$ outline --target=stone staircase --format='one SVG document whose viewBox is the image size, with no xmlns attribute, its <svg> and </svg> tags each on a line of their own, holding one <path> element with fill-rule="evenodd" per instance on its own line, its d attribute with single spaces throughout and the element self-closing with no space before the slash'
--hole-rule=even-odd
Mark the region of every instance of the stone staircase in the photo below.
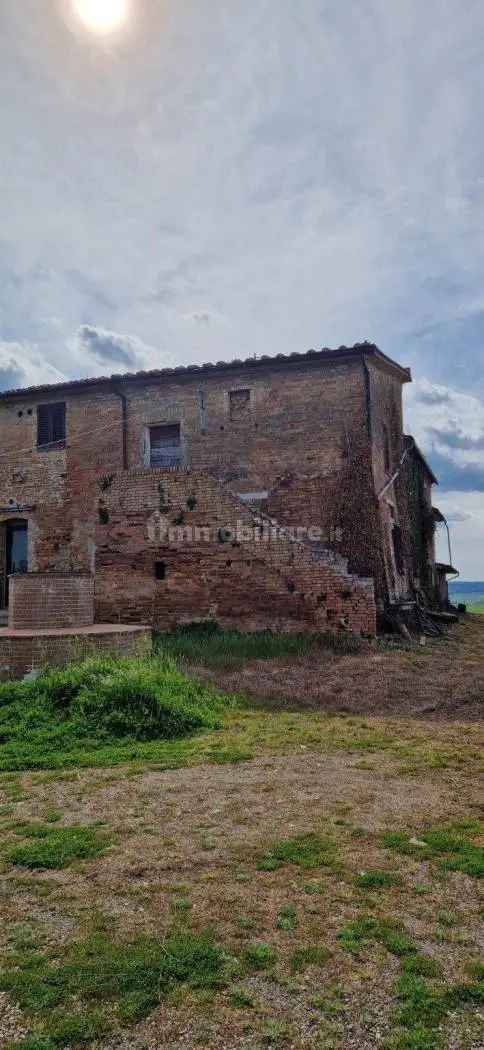
<svg viewBox="0 0 484 1050">
<path fill-rule="evenodd" d="M 362 577 L 348 572 L 348 559 L 332 548 L 326 546 L 321 542 L 289 535 L 273 544 L 268 544 L 264 559 L 278 575 L 287 580 L 289 575 L 294 586 L 312 606 L 315 621 L 323 627 L 347 625 L 351 630 L 375 632 L 376 624 L 374 582 L 371 577 Z M 281 523 L 258 508 L 252 508 L 227 486 L 223 486 L 232 499 L 236 501 L 247 520 L 247 515 L 255 527 L 267 526 L 281 529 Z"/>
</svg>

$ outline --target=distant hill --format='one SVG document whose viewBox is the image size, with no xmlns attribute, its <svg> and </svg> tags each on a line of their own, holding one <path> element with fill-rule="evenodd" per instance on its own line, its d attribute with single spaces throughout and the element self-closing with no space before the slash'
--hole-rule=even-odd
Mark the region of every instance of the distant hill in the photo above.
<svg viewBox="0 0 484 1050">
<path fill-rule="evenodd" d="M 472 581 L 468 582 L 462 581 L 449 581 L 449 590 L 455 593 L 467 594 L 480 593 L 484 594 L 484 581 Z"/>
</svg>

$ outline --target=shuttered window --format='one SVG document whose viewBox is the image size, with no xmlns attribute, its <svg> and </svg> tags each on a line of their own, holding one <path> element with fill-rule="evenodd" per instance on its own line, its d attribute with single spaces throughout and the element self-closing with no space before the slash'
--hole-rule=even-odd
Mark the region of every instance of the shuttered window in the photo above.
<svg viewBox="0 0 484 1050">
<path fill-rule="evenodd" d="M 182 461 L 182 452 L 181 445 L 180 428 L 179 424 L 156 426 L 150 428 L 150 467 L 159 468 L 175 467 L 181 465 Z"/>
<path fill-rule="evenodd" d="M 52 404 L 39 405 L 37 411 L 38 432 L 37 433 L 37 444 L 39 448 L 52 447 L 62 447 L 65 443 L 65 402 Z"/>
</svg>

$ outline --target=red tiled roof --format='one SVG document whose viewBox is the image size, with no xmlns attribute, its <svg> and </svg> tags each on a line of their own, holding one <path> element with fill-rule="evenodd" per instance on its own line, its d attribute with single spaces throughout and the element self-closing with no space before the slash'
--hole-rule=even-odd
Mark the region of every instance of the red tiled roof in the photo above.
<svg viewBox="0 0 484 1050">
<path fill-rule="evenodd" d="M 384 367 L 389 368 L 398 374 L 403 382 L 411 381 L 410 369 L 401 366 L 386 355 L 374 343 L 362 342 L 350 347 L 312 349 L 304 353 L 279 354 L 274 356 L 265 355 L 242 360 L 222 361 L 214 363 L 195 364 L 121 374 L 63 381 L 53 384 L 44 384 L 0 392 L 0 400 L 31 394 L 40 394 L 63 390 L 74 393 L 94 386 L 117 385 L 135 381 L 150 381 L 158 379 L 174 379 L 226 371 L 236 371 L 241 368 L 251 369 L 297 365 L 315 362 L 325 363 L 343 358 L 371 356 Z"/>
</svg>

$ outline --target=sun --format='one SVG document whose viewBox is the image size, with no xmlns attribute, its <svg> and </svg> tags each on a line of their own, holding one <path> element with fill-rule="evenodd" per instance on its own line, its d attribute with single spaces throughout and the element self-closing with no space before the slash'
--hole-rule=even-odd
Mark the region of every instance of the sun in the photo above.
<svg viewBox="0 0 484 1050">
<path fill-rule="evenodd" d="M 77 14 L 84 24 L 92 31 L 98 33 L 108 33 L 120 28 L 127 19 L 129 12 L 129 0 L 73 0 L 74 8 Z"/>
</svg>

